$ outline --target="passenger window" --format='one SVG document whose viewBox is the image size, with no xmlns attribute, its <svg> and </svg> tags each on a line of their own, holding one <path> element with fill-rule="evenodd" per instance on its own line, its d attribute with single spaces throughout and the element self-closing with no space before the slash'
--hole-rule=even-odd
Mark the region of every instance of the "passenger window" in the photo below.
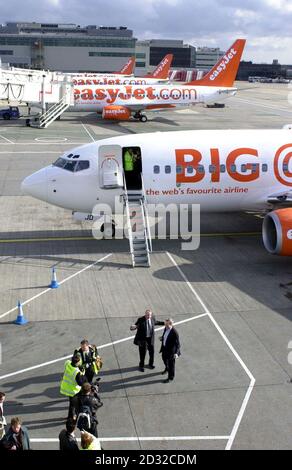
<svg viewBox="0 0 292 470">
<path fill-rule="evenodd" d="M 177 174 L 181 174 L 182 172 L 182 166 L 178 165 L 177 167 L 176 165 L 176 172 Z"/>
<path fill-rule="evenodd" d="M 159 165 L 155 165 L 154 168 L 154 174 L 159 174 L 160 172 L 160 166 Z"/>
<path fill-rule="evenodd" d="M 252 166 L 252 173 L 256 173 L 258 165 L 259 164 L 253 163 Z"/>
<path fill-rule="evenodd" d="M 198 173 L 203 174 L 204 172 L 204 166 L 203 165 L 199 165 L 197 168 Z"/>
<path fill-rule="evenodd" d="M 216 172 L 216 168 L 215 165 L 209 165 L 209 173 L 213 174 L 214 173 Z"/>
<path fill-rule="evenodd" d="M 165 168 L 165 172 L 166 174 L 170 174 L 171 172 L 171 166 L 170 165 L 166 165 Z"/>
<path fill-rule="evenodd" d="M 188 166 L 187 168 L 187 172 L 188 174 L 192 174 L 193 172 L 193 167 L 192 166 Z"/>
<path fill-rule="evenodd" d="M 268 165 L 266 164 L 262 164 L 262 172 L 267 172 L 268 170 Z"/>
<path fill-rule="evenodd" d="M 220 172 L 223 173 L 226 171 L 226 168 L 224 164 L 221 164 L 220 167 Z"/>
<path fill-rule="evenodd" d="M 283 171 L 286 171 L 287 173 L 288 169 L 288 163 L 283 163 Z"/>
<path fill-rule="evenodd" d="M 77 161 L 77 165 L 75 171 L 77 172 L 88 169 L 90 165 L 89 162 L 89 161 L 82 160 L 78 162 Z"/>
<path fill-rule="evenodd" d="M 230 169 L 231 173 L 235 173 L 236 171 L 236 165 L 234 164 L 233 163 L 230 167 Z"/>
<path fill-rule="evenodd" d="M 242 164 L 241 167 L 241 172 L 243 173 L 247 171 L 247 169 L 246 164 Z"/>
</svg>

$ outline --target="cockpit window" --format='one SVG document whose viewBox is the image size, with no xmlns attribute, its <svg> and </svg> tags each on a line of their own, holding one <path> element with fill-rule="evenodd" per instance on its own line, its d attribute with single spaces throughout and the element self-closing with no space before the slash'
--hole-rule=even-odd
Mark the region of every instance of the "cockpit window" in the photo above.
<svg viewBox="0 0 292 470">
<path fill-rule="evenodd" d="M 89 168 L 89 161 L 82 160 L 77 162 L 77 166 L 75 170 L 76 171 L 80 171 L 85 170 Z"/>
<path fill-rule="evenodd" d="M 77 162 L 75 161 L 66 161 L 66 163 L 64 167 L 63 167 L 64 169 L 69 171 L 74 172 L 77 165 Z"/>
<path fill-rule="evenodd" d="M 68 160 L 61 157 L 60 156 L 53 164 L 53 166 L 72 172 L 77 172 L 88 169 L 90 166 L 90 162 L 86 160 L 82 160 L 78 161 L 74 160 Z"/>
<path fill-rule="evenodd" d="M 67 161 L 68 160 L 66 160 L 62 158 L 58 158 L 53 164 L 53 166 L 60 167 L 58 168 L 63 168 L 65 165 Z"/>
</svg>

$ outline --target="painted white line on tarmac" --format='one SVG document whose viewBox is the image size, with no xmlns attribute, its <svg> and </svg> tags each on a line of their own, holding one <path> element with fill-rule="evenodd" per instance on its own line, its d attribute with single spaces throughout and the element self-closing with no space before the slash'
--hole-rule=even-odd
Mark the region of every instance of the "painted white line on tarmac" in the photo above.
<svg viewBox="0 0 292 470">
<path fill-rule="evenodd" d="M 0 380 L 6 379 L 14 376 L 18 375 L 41 368 L 66 360 L 72 357 L 72 354 L 65 356 L 49 361 L 42 363 L 14 372 L 0 376 Z M 111 346 L 119 344 L 133 339 L 134 335 L 124 338 L 111 342 L 101 345 L 97 346 L 98 350 Z M 204 313 L 175 323 L 175 325 L 181 324 L 201 318 L 208 315 Z M 164 329 L 164 326 L 155 329 L 156 332 Z M 46 290 L 51 290 L 50 288 Z M 101 260 L 97 261 L 100 262 Z M 106 255 L 109 256 L 111 255 Z"/>
<path fill-rule="evenodd" d="M 68 141 L 68 139 L 64 137 L 50 136 L 46 136 L 48 137 L 43 137 L 35 138 L 34 140 L 39 143 L 46 143 L 56 144 L 63 143 Z"/>
<path fill-rule="evenodd" d="M 228 440 L 229 436 L 222 435 L 207 436 L 204 435 L 200 436 L 163 436 L 131 437 L 113 437 L 97 438 L 101 442 L 114 442 L 135 441 L 182 441 L 205 440 Z M 50 443 L 59 442 L 59 438 L 31 438 L 30 441 L 36 443 Z M 81 439 L 77 437 L 77 441 L 81 442 Z"/>
<path fill-rule="evenodd" d="M 250 100 L 237 97 L 233 99 L 250 105 L 257 106 L 265 108 L 276 111 L 279 111 L 287 113 L 291 115 L 292 113 L 292 112 L 290 109 L 286 108 L 281 108 L 275 105 L 268 105 L 256 100 Z"/>
<path fill-rule="evenodd" d="M 240 424 L 248 403 L 249 399 L 254 387 L 256 381 L 254 377 L 229 340 L 209 310 L 188 279 L 169 252 L 166 252 L 173 264 L 177 269 L 184 280 L 196 298 L 203 308 L 206 314 L 207 314 L 217 330 L 227 345 L 250 379 L 250 383 L 236 419 L 225 449 L 230 450 L 234 441 L 236 435 Z"/>
<path fill-rule="evenodd" d="M 82 269 L 59 282 L 60 285 L 70 280 L 76 276 L 91 268 L 106 259 L 112 255 L 111 253 L 110 253 L 98 260 Z M 48 288 L 39 293 L 23 302 L 22 301 L 22 306 L 23 306 L 36 299 L 43 295 L 52 290 L 49 286 Z M 5 317 L 18 309 L 18 306 L 17 306 L 0 315 L 0 319 L 4 318 Z"/>
<path fill-rule="evenodd" d="M 0 138 L 9 143 L 10 144 L 14 144 L 14 142 L 13 142 L 7 138 L 1 135 L 0 134 Z"/>
<path fill-rule="evenodd" d="M 96 140 L 89 131 L 83 123 L 81 121 L 81 124 L 84 129 L 93 142 L 97 141 Z"/>
</svg>

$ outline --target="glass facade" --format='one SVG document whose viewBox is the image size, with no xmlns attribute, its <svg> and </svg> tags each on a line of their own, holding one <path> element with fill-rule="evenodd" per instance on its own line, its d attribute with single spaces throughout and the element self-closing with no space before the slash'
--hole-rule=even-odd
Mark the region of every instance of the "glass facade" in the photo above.
<svg viewBox="0 0 292 470">
<path fill-rule="evenodd" d="M 159 64 L 159 63 L 166 54 L 170 53 L 174 55 L 173 61 L 172 63 L 172 67 L 178 67 L 189 68 L 193 66 L 193 56 L 194 52 L 191 47 L 150 47 L 150 65 L 155 66 Z"/>
<path fill-rule="evenodd" d="M 41 37 L 33 36 L 35 37 L 5 36 L 0 36 L 0 45 L 11 45 L 34 46 L 41 44 L 44 46 L 77 47 L 98 47 L 103 48 L 107 47 L 114 48 L 135 48 L 136 39 L 111 39 L 89 38 L 77 38 L 67 37 L 69 38 L 61 37 Z"/>
<path fill-rule="evenodd" d="M 123 52 L 99 52 L 91 51 L 87 54 L 89 54 L 89 57 L 97 57 L 95 56 L 104 57 L 131 57 L 131 53 Z"/>
</svg>

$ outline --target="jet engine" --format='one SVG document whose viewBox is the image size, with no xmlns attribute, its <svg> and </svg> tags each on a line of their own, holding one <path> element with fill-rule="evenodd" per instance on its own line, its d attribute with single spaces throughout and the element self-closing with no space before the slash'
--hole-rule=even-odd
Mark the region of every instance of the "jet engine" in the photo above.
<svg viewBox="0 0 292 470">
<path fill-rule="evenodd" d="M 127 108 L 123 106 L 120 106 L 117 105 L 113 106 L 107 106 L 103 108 L 102 117 L 103 119 L 112 120 L 128 120 L 131 116 L 131 111 Z"/>
<path fill-rule="evenodd" d="M 262 236 L 264 245 L 268 252 L 279 255 L 284 256 L 292 256 L 292 208 L 284 208 L 275 210 L 267 214 L 264 219 L 262 229 Z"/>
</svg>

